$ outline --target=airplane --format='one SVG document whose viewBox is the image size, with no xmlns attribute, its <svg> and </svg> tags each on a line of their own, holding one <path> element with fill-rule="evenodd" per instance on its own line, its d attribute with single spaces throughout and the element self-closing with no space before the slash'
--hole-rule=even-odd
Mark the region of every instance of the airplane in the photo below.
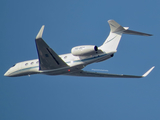
<svg viewBox="0 0 160 120">
<path fill-rule="evenodd" d="M 112 58 L 117 51 L 117 48 L 121 38 L 122 34 L 142 35 L 143 36 L 153 36 L 150 34 L 144 33 L 131 30 L 129 30 L 129 27 L 123 27 L 115 21 L 113 20 L 108 20 L 109 25 L 110 27 L 110 31 L 109 35 L 102 45 L 98 47 L 94 45 L 83 45 L 74 47 L 71 49 L 71 53 L 61 55 L 57 55 L 56 52 L 54 52 L 52 48 L 50 48 L 42 38 L 43 31 L 44 29 L 44 24 L 41 28 L 36 37 L 35 41 L 38 54 L 38 59 L 30 60 L 17 63 L 8 70 L 4 75 L 4 76 L 13 77 L 23 76 L 35 74 L 56 75 L 79 76 L 88 77 L 103 77 L 124 78 L 141 78 L 145 77 L 153 70 L 155 66 L 151 67 L 147 72 L 140 76 L 134 75 L 115 74 L 105 73 L 101 73 L 86 71 L 82 70 L 84 67 L 92 63 L 99 62 Z"/>
</svg>

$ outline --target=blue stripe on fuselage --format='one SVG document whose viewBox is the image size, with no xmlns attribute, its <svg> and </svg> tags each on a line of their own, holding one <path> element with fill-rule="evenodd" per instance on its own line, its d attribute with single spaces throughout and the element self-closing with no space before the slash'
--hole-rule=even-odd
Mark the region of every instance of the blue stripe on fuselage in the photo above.
<svg viewBox="0 0 160 120">
<path fill-rule="evenodd" d="M 94 59 L 103 57 L 107 55 L 108 54 L 102 54 L 104 55 L 100 55 L 89 58 L 78 60 L 72 61 L 75 62 L 85 62 L 90 60 L 94 60 Z M 33 66 L 35 67 L 24 68 L 16 71 L 10 74 L 11 75 L 21 72 L 26 72 L 24 71 L 34 69 L 40 66 Z M 65 62 L 67 63 L 71 63 L 71 61 L 67 61 L 69 62 Z"/>
<path fill-rule="evenodd" d="M 72 61 L 75 62 L 85 62 L 90 60 L 94 60 L 94 59 L 106 56 L 108 54 L 102 54 L 104 55 L 100 55 L 89 58 L 78 60 Z M 67 63 L 71 63 L 71 61 L 67 61 L 69 62 L 65 62 Z"/>
</svg>

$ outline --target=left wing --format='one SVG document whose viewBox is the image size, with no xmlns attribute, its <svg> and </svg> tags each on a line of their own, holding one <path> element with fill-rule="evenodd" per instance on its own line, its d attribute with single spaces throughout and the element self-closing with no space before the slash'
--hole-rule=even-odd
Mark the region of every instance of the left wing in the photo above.
<svg viewBox="0 0 160 120">
<path fill-rule="evenodd" d="M 94 72 L 90 72 L 81 70 L 77 72 L 74 72 L 66 75 L 77 76 L 92 77 L 107 77 L 122 78 L 142 78 L 147 76 L 154 68 L 154 65 L 153 67 L 149 69 L 146 73 L 141 76 L 131 75 L 116 74 L 101 73 Z"/>
<path fill-rule="evenodd" d="M 38 34 L 37 35 L 35 40 L 38 54 L 39 60 L 39 65 L 40 63 L 39 69 L 42 70 L 46 70 L 55 69 L 63 67 L 67 67 L 68 65 L 53 51 L 45 42 L 42 38 L 43 31 L 44 29 L 44 25 L 43 25 L 40 30 Z"/>
</svg>

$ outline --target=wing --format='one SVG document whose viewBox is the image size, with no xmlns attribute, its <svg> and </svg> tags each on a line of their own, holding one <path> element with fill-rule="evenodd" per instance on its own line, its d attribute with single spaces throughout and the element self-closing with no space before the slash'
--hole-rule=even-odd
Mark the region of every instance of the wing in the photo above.
<svg viewBox="0 0 160 120">
<path fill-rule="evenodd" d="M 77 76 L 92 77 L 107 77 L 122 78 L 140 78 L 145 77 L 154 69 L 154 65 L 153 67 L 149 69 L 146 73 L 141 76 L 131 75 L 116 74 L 101 73 L 94 72 L 90 72 L 81 70 L 80 71 L 68 74 L 67 75 Z"/>
<path fill-rule="evenodd" d="M 55 69 L 68 66 L 53 50 L 48 46 L 42 38 L 43 30 L 44 30 L 44 26 L 42 26 L 35 40 L 38 54 L 40 66 L 39 69 L 42 70 L 46 70 Z"/>
</svg>

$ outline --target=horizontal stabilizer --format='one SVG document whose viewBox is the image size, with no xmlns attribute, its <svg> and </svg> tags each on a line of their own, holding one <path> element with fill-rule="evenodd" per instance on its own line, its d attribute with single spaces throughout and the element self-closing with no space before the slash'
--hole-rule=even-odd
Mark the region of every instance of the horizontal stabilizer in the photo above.
<svg viewBox="0 0 160 120">
<path fill-rule="evenodd" d="M 110 26 L 112 34 L 113 33 L 121 33 L 128 34 L 137 35 L 148 36 L 152 36 L 152 34 L 149 34 L 135 31 L 131 30 L 128 30 L 128 27 L 123 27 L 115 21 L 113 20 L 109 20 L 108 22 Z"/>
<path fill-rule="evenodd" d="M 122 32 L 125 34 L 137 35 L 146 36 L 152 36 L 152 34 L 150 34 L 139 32 L 130 30 L 126 30 Z"/>
</svg>

